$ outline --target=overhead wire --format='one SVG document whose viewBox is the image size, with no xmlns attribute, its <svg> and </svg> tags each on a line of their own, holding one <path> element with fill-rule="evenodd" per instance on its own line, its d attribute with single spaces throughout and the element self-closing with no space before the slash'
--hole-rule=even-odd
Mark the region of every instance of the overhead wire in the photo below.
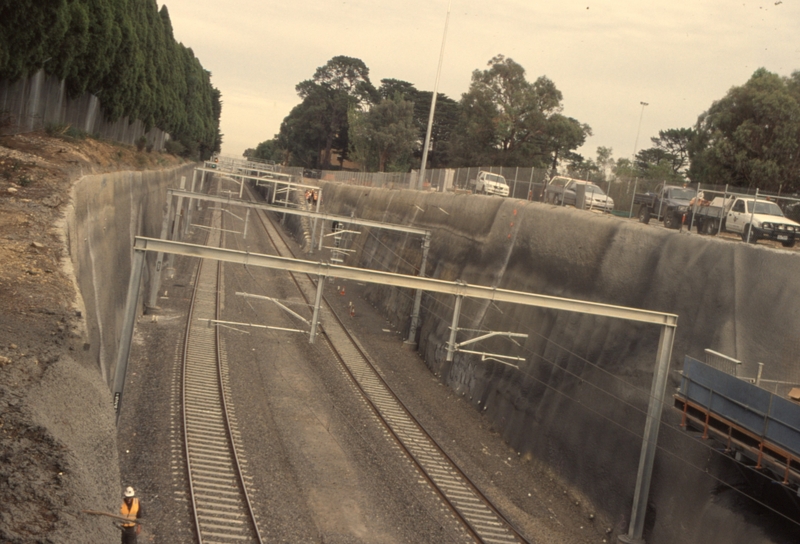
<svg viewBox="0 0 800 544">
<path fill-rule="evenodd" d="M 523 347 L 523 352 L 588 385 L 646 417 L 648 413 L 639 406 L 592 382 L 585 377 L 574 372 L 554 361 Z M 589 366 L 598 370 L 612 379 L 632 388 L 650 398 L 650 392 L 612 373 L 598 364 L 578 354 L 531 327 L 526 327 L 527 331 L 542 339 L 548 344 Z M 710 473 L 705 469 L 694 464 L 660 445 L 656 445 L 658 450 L 700 472 L 724 486 L 738 493 L 766 509 L 799 526 L 798 522 L 774 508 Z M 528 368 L 520 368 L 519 372 L 525 377 L 531 379 L 556 393 L 581 406 L 581 407 L 636 438 L 643 439 L 643 434 L 627 427 L 560 390 L 529 372 Z M 437 296 L 433 296 L 434 304 L 425 303 L 421 305 L 429 315 L 445 323 L 450 320 L 439 313 L 433 307 L 437 305 L 453 310 L 454 306 Z M 403 257 L 378 237 L 371 229 L 367 229 L 370 237 L 398 259 L 397 269 L 402 262 L 414 271 L 415 265 Z M 671 427 L 665 419 L 663 412 L 660 417 L 661 421 L 666 423 L 665 428 L 685 438 L 686 433 Z M 389 267 L 376 260 L 377 252 L 372 252 L 371 263 L 386 271 L 390 271 Z M 732 459 L 711 446 L 700 443 L 707 449 L 728 459 Z M 398 289 L 399 295 L 410 301 L 414 298 L 404 289 Z M 502 314 L 502 309 L 492 301 L 496 310 Z M 366 241 L 362 245 L 362 250 L 366 249 Z M 462 306 L 462 314 L 468 311 Z M 474 320 L 477 316 L 467 314 Z"/>
</svg>

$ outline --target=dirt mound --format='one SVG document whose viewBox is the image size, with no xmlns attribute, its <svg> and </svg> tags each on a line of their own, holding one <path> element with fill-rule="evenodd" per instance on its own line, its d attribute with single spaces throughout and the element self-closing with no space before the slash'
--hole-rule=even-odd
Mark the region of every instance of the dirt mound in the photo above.
<svg viewBox="0 0 800 544">
<path fill-rule="evenodd" d="M 0 542 L 79 542 L 105 541 L 118 537 L 107 520 L 88 519 L 79 512 L 84 508 L 116 508 L 116 504 L 97 504 L 109 501 L 108 494 L 97 489 L 98 485 L 110 485 L 116 495 L 119 482 L 97 482 L 96 477 L 109 479 L 109 467 L 85 466 L 74 443 L 78 438 L 116 464 L 113 424 L 110 413 L 110 394 L 92 363 L 82 359 L 84 316 L 75 306 L 75 283 L 65 263 L 70 258 L 58 226 L 73 183 L 85 174 L 129 170 L 162 169 L 185 162 L 167 154 L 139 152 L 134 148 L 95 140 L 33 133 L 0 138 L 0 335 L 0 505 Z M 96 420 L 89 425 L 73 416 L 81 411 Z M 75 395 L 75 387 L 88 392 L 87 396 Z M 109 404 L 97 400 L 107 394 Z M 98 435 L 95 427 L 109 431 Z"/>
</svg>

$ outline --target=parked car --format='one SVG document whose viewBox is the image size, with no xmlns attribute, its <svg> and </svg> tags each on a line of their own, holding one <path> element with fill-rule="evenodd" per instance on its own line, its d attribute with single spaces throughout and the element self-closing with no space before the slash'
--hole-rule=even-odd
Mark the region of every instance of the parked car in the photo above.
<svg viewBox="0 0 800 544">
<path fill-rule="evenodd" d="M 484 171 L 479 171 L 476 179 L 469 182 L 469 186 L 474 186 L 476 194 L 482 194 L 497 195 L 505 197 L 509 196 L 509 187 L 505 179 L 502 175 L 492 173 Z"/>
<path fill-rule="evenodd" d="M 600 187 L 590 181 L 578 180 L 561 176 L 554 176 L 545 189 L 545 201 L 559 205 L 570 205 L 579 207 L 580 202 L 579 193 L 583 190 L 583 209 L 597 209 L 611 213 L 614 208 L 614 202 L 612 198 L 606 195 Z"/>
<path fill-rule="evenodd" d="M 800 224 L 785 217 L 779 206 L 775 203 L 766 199 L 760 199 L 756 201 L 754 197 L 740 196 L 731 196 L 727 198 L 717 197 L 707 206 L 696 207 L 696 211 L 690 207 L 687 213 L 687 220 L 694 223 L 699 233 L 714 235 L 720 230 L 738 234 L 746 241 L 753 243 L 763 239 L 778 241 L 785 247 L 793 247 L 797 238 L 800 237 Z M 694 220 L 690 221 L 693 213 Z"/>
<path fill-rule="evenodd" d="M 676 229 L 680 228 L 682 216 L 689 210 L 689 204 L 697 195 L 696 189 L 688 187 L 669 185 L 659 185 L 654 192 L 636 193 L 634 197 L 634 204 L 638 205 L 637 218 L 641 223 L 648 224 L 652 216 L 663 221 L 665 227 Z"/>
</svg>

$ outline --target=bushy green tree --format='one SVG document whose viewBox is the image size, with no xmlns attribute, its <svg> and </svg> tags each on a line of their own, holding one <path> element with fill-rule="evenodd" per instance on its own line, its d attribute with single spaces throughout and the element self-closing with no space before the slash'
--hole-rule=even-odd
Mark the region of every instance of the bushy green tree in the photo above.
<svg viewBox="0 0 800 544">
<path fill-rule="evenodd" d="M 13 81 L 42 69 L 64 80 L 68 95 L 75 97 L 87 91 L 98 96 L 107 120 L 115 121 L 122 117 L 141 120 L 148 128 L 156 126 L 170 133 L 175 141 L 179 141 L 188 156 L 205 158 L 220 148 L 219 118 L 221 111 L 220 92 L 211 85 L 210 77 L 191 50 L 176 42 L 166 5 L 159 10 L 155 0 L 21 0 L 0 3 L 0 79 Z"/>
<path fill-rule="evenodd" d="M 459 164 L 472 165 L 482 164 L 556 166 L 559 161 L 583 143 L 591 131 L 589 126 L 560 114 L 562 95 L 553 82 L 543 75 L 531 84 L 526 80 L 524 68 L 509 58 L 499 55 L 489 60 L 488 70 L 474 70 L 469 91 L 461 97 L 461 117 L 456 137 L 453 144 L 453 157 Z"/>
<path fill-rule="evenodd" d="M 354 109 L 350 111 L 349 120 L 350 142 L 353 158 L 365 168 L 382 172 L 387 170 L 387 165 L 394 171 L 408 171 L 411 155 L 417 141 L 418 133 L 413 121 L 413 104 L 403 98 L 399 92 L 392 99 L 384 99 L 367 111 L 362 112 Z"/>
<path fill-rule="evenodd" d="M 460 104 L 442 93 L 438 93 L 429 146 L 428 160 L 430 168 L 437 168 L 449 166 L 449 155 L 451 139 L 456 130 L 459 119 Z M 412 155 L 420 161 L 422 155 L 422 149 L 427 131 L 433 93 L 429 91 L 420 91 L 411 83 L 394 79 L 382 79 L 379 91 L 381 97 L 385 99 L 391 99 L 399 94 L 405 100 L 413 103 L 413 122 L 417 132 L 417 140 Z"/>
<path fill-rule="evenodd" d="M 254 149 L 250 149 L 245 152 L 245 156 L 249 158 L 251 157 L 275 162 L 276 163 L 283 163 L 286 158 L 286 152 L 279 144 L 277 138 L 273 138 L 273 139 L 262 142 Z"/>
<path fill-rule="evenodd" d="M 800 73 L 795 72 L 789 79 L 759 68 L 744 85 L 731 88 L 723 98 L 713 103 L 710 108 L 699 117 L 689 151 L 691 155 L 690 177 L 695 182 L 754 187 L 772 191 L 800 191 Z"/>
<path fill-rule="evenodd" d="M 294 112 L 293 125 L 303 121 L 309 122 L 304 126 L 286 127 L 302 133 L 318 132 L 316 137 L 311 138 L 309 134 L 304 134 L 303 143 L 324 142 L 324 146 L 315 151 L 322 152 L 321 166 L 328 169 L 331 164 L 331 151 L 335 147 L 344 155 L 348 150 L 348 112 L 352 109 L 360 110 L 378 100 L 378 93 L 370 81 L 368 67 L 359 59 L 343 56 L 336 56 L 317 69 L 312 79 L 303 81 L 296 86 L 297 93 L 303 100 L 301 111 Z M 312 110 L 319 118 L 316 123 L 305 114 Z M 302 155 L 307 157 L 312 150 L 302 149 Z M 315 162 L 304 166 L 317 166 Z"/>
</svg>

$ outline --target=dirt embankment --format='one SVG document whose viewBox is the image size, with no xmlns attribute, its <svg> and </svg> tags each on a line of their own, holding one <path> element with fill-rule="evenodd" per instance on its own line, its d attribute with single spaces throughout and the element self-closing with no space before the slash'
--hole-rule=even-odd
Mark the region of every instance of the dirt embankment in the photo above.
<svg viewBox="0 0 800 544">
<path fill-rule="evenodd" d="M 166 154 L 137 152 L 135 148 L 87 139 L 77 139 L 34 133 L 0 138 L 0 340 L 0 542 L 78 542 L 105 541 L 119 537 L 107 519 L 91 518 L 80 513 L 82 509 L 115 510 L 119 487 L 115 438 L 108 388 L 102 380 L 95 363 L 84 356 L 86 338 L 83 312 L 76 304 L 75 280 L 70 272 L 68 249 L 59 225 L 74 182 L 86 174 L 130 170 L 161 169 L 180 164 L 181 160 Z"/>
</svg>

